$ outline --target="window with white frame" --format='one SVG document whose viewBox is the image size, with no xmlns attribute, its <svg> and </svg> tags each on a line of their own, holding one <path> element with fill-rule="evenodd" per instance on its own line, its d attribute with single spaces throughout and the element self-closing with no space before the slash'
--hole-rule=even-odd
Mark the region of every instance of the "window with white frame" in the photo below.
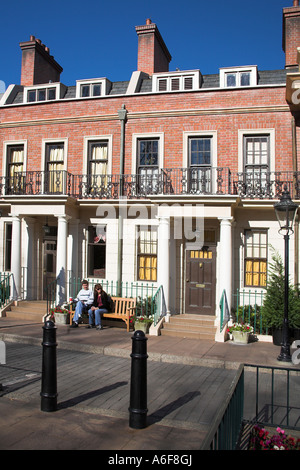
<svg viewBox="0 0 300 470">
<path fill-rule="evenodd" d="M 180 71 L 161 74 L 153 74 L 152 79 L 152 92 L 158 92 L 183 91 L 199 89 L 201 79 L 201 75 L 199 70 L 190 71 L 182 72 Z"/>
<path fill-rule="evenodd" d="M 138 184 L 139 191 L 145 193 L 156 193 L 158 188 L 159 166 L 159 138 L 142 138 L 137 140 L 137 162 Z"/>
<path fill-rule="evenodd" d="M 244 177 L 246 185 L 246 191 L 248 194 L 260 191 L 264 191 L 268 190 L 268 183 L 270 179 L 269 175 L 270 167 L 270 135 L 244 135 Z"/>
<path fill-rule="evenodd" d="M 57 142 L 53 143 L 46 143 L 46 165 L 45 184 L 45 188 L 47 193 L 62 193 L 63 191 L 64 160 L 64 142 Z"/>
<path fill-rule="evenodd" d="M 210 193 L 215 190 L 217 179 L 217 174 L 216 170 L 217 164 L 217 131 L 197 131 L 191 132 L 183 132 L 183 138 L 183 181 L 185 191 L 198 194 L 203 193 Z"/>
<path fill-rule="evenodd" d="M 220 87 L 224 88 L 245 87 L 253 86 L 257 85 L 257 66 L 247 66 L 243 67 L 220 68 Z"/>
<path fill-rule="evenodd" d="M 254 229 L 252 230 L 245 230 L 245 246 L 244 269 L 245 276 L 244 279 L 244 287 L 266 287 L 267 279 L 267 229 L 258 230 Z"/>
<path fill-rule="evenodd" d="M 157 244 L 158 246 L 157 237 L 157 227 L 153 226 L 149 227 L 140 226 L 138 229 L 138 237 L 137 260 L 137 276 L 138 280 L 149 281 L 157 281 Z"/>
<path fill-rule="evenodd" d="M 246 173 L 252 173 L 255 171 L 260 173 L 269 170 L 270 162 L 269 164 L 270 156 L 270 135 L 244 135 L 244 167 Z"/>
<path fill-rule="evenodd" d="M 108 140 L 94 140 L 88 142 L 88 175 L 90 182 L 90 187 L 100 187 L 106 184 L 107 171 L 108 161 Z"/>
<path fill-rule="evenodd" d="M 51 84 L 36 86 L 24 87 L 24 103 L 30 103 L 48 101 L 55 100 L 60 98 L 61 88 L 61 83 L 51 83 Z"/>
<path fill-rule="evenodd" d="M 78 80 L 76 83 L 76 98 L 90 98 L 104 96 L 108 94 L 111 85 L 110 81 L 105 78 L 97 79 Z"/>
<path fill-rule="evenodd" d="M 6 172 L 7 176 L 6 191 L 15 193 L 21 191 L 24 185 L 24 172 L 23 174 L 24 166 L 24 144 L 18 144 L 14 145 L 7 145 L 7 165 Z"/>
</svg>

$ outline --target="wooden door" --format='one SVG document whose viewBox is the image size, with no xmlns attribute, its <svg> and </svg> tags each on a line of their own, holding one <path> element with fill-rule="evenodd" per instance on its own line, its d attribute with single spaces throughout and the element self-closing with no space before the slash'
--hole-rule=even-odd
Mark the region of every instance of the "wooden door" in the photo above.
<svg viewBox="0 0 300 470">
<path fill-rule="evenodd" d="M 214 246 L 199 250 L 187 250 L 186 255 L 186 268 L 185 291 L 185 313 L 188 313 L 204 315 L 215 315 L 216 261 L 216 249 Z"/>
</svg>

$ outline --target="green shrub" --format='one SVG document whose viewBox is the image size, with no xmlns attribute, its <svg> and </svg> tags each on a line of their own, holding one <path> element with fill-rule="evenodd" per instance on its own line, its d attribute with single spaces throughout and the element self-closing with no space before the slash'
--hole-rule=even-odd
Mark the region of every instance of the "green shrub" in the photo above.
<svg viewBox="0 0 300 470">
<path fill-rule="evenodd" d="M 285 273 L 282 259 L 278 253 L 274 253 L 270 267 L 266 293 L 263 304 L 263 322 L 267 328 L 282 328 L 284 316 L 285 282 Z M 289 303 L 288 308 L 289 326 L 292 328 L 300 328 L 300 304 L 299 289 L 289 284 Z"/>
</svg>

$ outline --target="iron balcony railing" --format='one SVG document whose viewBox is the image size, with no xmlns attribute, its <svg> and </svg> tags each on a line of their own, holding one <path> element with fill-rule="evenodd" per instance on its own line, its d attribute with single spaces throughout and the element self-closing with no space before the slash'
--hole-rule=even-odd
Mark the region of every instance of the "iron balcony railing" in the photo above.
<svg viewBox="0 0 300 470">
<path fill-rule="evenodd" d="M 121 197 L 134 198 L 145 198 L 157 195 L 165 195 L 169 196 L 184 195 L 190 196 L 229 195 L 237 196 L 241 198 L 260 199 L 278 199 L 285 187 L 289 190 L 292 198 L 300 200 L 300 172 L 282 171 L 272 172 L 260 171 L 253 169 L 245 172 L 233 173 L 226 167 L 203 167 L 177 168 L 163 169 L 159 170 L 151 169 L 142 170 L 140 174 L 110 175 L 91 175 L 83 174 L 75 175 L 65 170 L 59 170 L 46 172 L 40 171 L 15 172 L 12 176 L 2 176 L 0 180 L 2 196 L 47 195 L 62 195 L 80 199 L 117 199 Z"/>
</svg>

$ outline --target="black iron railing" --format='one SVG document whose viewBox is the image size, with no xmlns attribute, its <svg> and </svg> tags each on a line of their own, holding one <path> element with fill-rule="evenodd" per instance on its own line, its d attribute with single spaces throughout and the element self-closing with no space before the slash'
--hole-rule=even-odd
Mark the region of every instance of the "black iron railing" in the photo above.
<svg viewBox="0 0 300 470">
<path fill-rule="evenodd" d="M 160 195 L 174 196 L 178 195 L 199 196 L 219 195 L 223 196 L 230 195 L 237 196 L 243 199 L 278 199 L 286 185 L 293 199 L 300 199 L 300 172 L 282 171 L 271 172 L 255 170 L 247 170 L 246 172 L 232 173 L 228 167 L 204 167 L 176 168 L 143 171 L 139 174 L 113 175 L 90 175 L 86 174 L 76 175 L 64 170 L 59 170 L 47 172 L 39 171 L 16 172 L 11 176 L 1 177 L 1 196 L 46 195 L 60 195 L 72 197 L 78 199 L 117 199 L 123 196 L 129 199 L 136 198 L 145 198 Z"/>
</svg>

